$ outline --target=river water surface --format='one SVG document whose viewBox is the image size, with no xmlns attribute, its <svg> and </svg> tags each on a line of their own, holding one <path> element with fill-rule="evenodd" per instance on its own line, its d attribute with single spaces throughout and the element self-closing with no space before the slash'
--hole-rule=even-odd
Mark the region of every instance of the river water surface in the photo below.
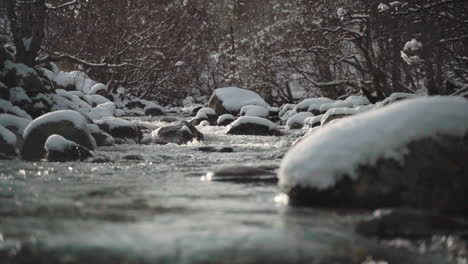
<svg viewBox="0 0 468 264">
<path fill-rule="evenodd" d="M 228 165 L 244 165 L 278 167 L 282 157 L 301 132 L 287 132 L 284 137 L 224 136 L 224 127 L 198 127 L 207 139 L 204 143 L 196 142 L 185 146 L 169 145 L 124 145 L 100 148 L 97 154 L 110 157 L 113 162 L 97 163 L 62 163 L 11 161 L 0 161 L 0 263 L 228 263 L 365 263 L 394 263 L 447 263 L 447 256 L 439 252 L 420 254 L 415 250 L 383 246 L 374 240 L 363 238 L 354 233 L 355 222 L 367 214 L 305 208 L 293 208 L 275 201 L 279 191 L 274 183 L 259 183 L 204 182 L 199 179 L 209 170 Z M 234 153 L 202 153 L 195 149 L 203 145 L 233 147 Z M 140 121 L 155 127 L 165 125 L 160 122 Z M 140 160 L 123 160 L 124 155 L 136 155 Z"/>
</svg>

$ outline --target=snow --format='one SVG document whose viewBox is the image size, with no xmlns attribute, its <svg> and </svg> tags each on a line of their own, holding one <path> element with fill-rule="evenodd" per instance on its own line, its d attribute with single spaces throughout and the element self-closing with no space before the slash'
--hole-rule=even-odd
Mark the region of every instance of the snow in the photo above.
<svg viewBox="0 0 468 264">
<path fill-rule="evenodd" d="M 128 121 L 124 119 L 112 117 L 106 117 L 97 121 L 96 123 L 99 125 L 105 124 L 112 130 L 119 127 L 129 127 L 136 128 L 137 126 L 136 124 L 130 121 Z"/>
<path fill-rule="evenodd" d="M 334 102 L 322 104 L 319 108 L 321 112 L 325 112 L 329 110 L 330 109 L 340 107 L 355 107 L 361 105 L 366 105 L 370 103 L 368 99 L 366 97 L 360 96 L 349 96 L 349 97 L 344 100 L 345 101 L 339 100 Z"/>
<path fill-rule="evenodd" d="M 235 112 L 240 110 L 243 106 L 248 105 L 256 105 L 266 107 L 270 106 L 265 102 L 263 98 L 256 93 L 252 91 L 236 87 L 227 87 L 225 88 L 220 88 L 215 90 L 213 96 L 215 96 L 221 100 L 223 106 L 227 111 L 231 111 Z"/>
<path fill-rule="evenodd" d="M 23 77 L 27 77 L 31 75 L 35 75 L 36 73 L 32 68 L 27 66 L 27 65 L 20 63 L 15 63 L 9 60 L 6 60 L 4 63 L 4 69 L 8 71 L 9 70 L 15 70 L 16 74 L 16 76 Z"/>
<path fill-rule="evenodd" d="M 360 165 L 374 165 L 380 158 L 391 159 L 402 162 L 406 151 L 405 146 L 416 140 L 444 135 L 461 137 L 468 133 L 468 103 L 465 99 L 454 97 L 425 97 L 399 102 L 378 110 L 372 111 L 351 117 L 320 129 L 304 139 L 287 153 L 281 163 L 279 171 L 279 184 L 283 186 L 292 186 L 299 185 L 325 189 L 331 187 L 339 180 L 337 176 L 345 174 L 354 179 L 358 177 L 356 170 Z"/>
<path fill-rule="evenodd" d="M 85 117 L 78 112 L 71 110 L 61 110 L 53 112 L 41 116 L 32 121 L 25 129 L 23 136 L 23 138 L 27 138 L 30 132 L 37 127 L 45 124 L 54 122 L 67 121 L 72 122 L 74 126 L 78 129 L 83 129 L 87 130 L 87 121 Z"/>
<path fill-rule="evenodd" d="M 108 117 L 114 117 L 116 114 L 116 107 L 114 103 L 113 102 L 109 102 L 107 103 L 101 104 L 91 110 L 91 111 L 88 115 L 91 119 L 96 120 L 97 120 Z"/>
<path fill-rule="evenodd" d="M 300 124 L 302 127 L 304 124 L 304 122 L 306 118 L 314 117 L 314 115 L 312 113 L 308 112 L 300 112 L 288 119 L 287 123 L 286 124 L 287 127 L 290 128 L 295 124 Z"/>
<path fill-rule="evenodd" d="M 204 112 L 202 112 L 198 111 L 195 117 L 197 119 L 208 119 L 208 117 L 206 113 Z"/>
<path fill-rule="evenodd" d="M 270 130 L 277 129 L 278 129 L 278 126 L 274 123 L 267 119 L 259 117 L 256 117 L 244 116 L 239 118 L 229 125 L 226 131 L 228 131 L 230 127 L 235 127 L 244 124 L 256 124 L 264 126 L 269 127 Z"/>
<path fill-rule="evenodd" d="M 378 6 L 378 8 L 379 12 L 383 12 L 389 10 L 390 8 L 389 6 L 383 3 L 380 3 Z"/>
<path fill-rule="evenodd" d="M 107 91 L 107 86 L 101 83 L 98 83 L 94 85 L 90 88 L 90 94 L 95 94 L 100 91 Z"/>
<path fill-rule="evenodd" d="M 23 118 L 30 120 L 32 120 L 32 118 L 23 110 L 18 107 L 13 105 L 8 101 L 1 99 L 0 100 L 0 111 L 6 113 L 10 113 Z"/>
<path fill-rule="evenodd" d="M 353 115 L 365 112 L 371 110 L 375 108 L 375 105 L 368 105 L 364 106 L 361 106 L 353 108 L 345 108 L 347 107 L 341 108 L 334 108 L 329 110 L 322 116 L 321 120 L 321 124 L 324 125 L 327 119 L 332 116 L 337 115 Z"/>
<path fill-rule="evenodd" d="M 417 39 L 412 39 L 412 40 L 407 42 L 404 47 L 404 50 L 407 51 L 416 51 L 422 48 L 422 43 L 416 40 Z"/>
<path fill-rule="evenodd" d="M 55 134 L 50 136 L 49 136 L 46 141 L 44 146 L 47 152 L 54 151 L 60 152 L 64 152 L 67 148 L 80 146 L 78 144 L 63 137 L 59 135 Z"/>
<path fill-rule="evenodd" d="M 86 96 L 90 102 L 94 105 L 98 105 L 106 103 L 111 102 L 110 100 L 100 95 L 92 94 L 94 95 L 88 95 Z"/>
<path fill-rule="evenodd" d="M 15 103 L 24 103 L 24 102 L 28 103 L 32 103 L 31 99 L 29 97 L 26 93 L 24 89 L 20 87 L 15 87 L 10 89 L 10 102 Z"/>
<path fill-rule="evenodd" d="M 295 109 L 296 105 L 297 104 L 286 104 L 282 106 L 281 105 L 279 113 L 279 117 L 281 117 L 287 112 L 291 110 Z"/>
<path fill-rule="evenodd" d="M 29 124 L 32 121 L 27 119 L 8 114 L 0 114 L 0 126 L 2 126 L 6 128 L 14 128 L 17 130 L 19 134 L 23 135 L 25 129 Z"/>
<path fill-rule="evenodd" d="M 394 93 L 382 101 L 377 103 L 375 108 L 377 109 L 389 104 L 391 104 L 397 101 L 405 99 L 418 98 L 422 96 L 418 94 L 406 93 Z"/>
<path fill-rule="evenodd" d="M 8 145 L 15 146 L 17 141 L 17 139 L 16 137 L 11 131 L 0 125 L 0 139 L 3 139 Z"/>
<path fill-rule="evenodd" d="M 236 119 L 233 115 L 229 114 L 226 114 L 219 116 L 217 120 L 218 125 L 219 124 L 227 120 L 234 120 Z"/>
<path fill-rule="evenodd" d="M 197 113 L 197 115 L 202 113 L 206 115 L 207 116 L 213 115 L 217 115 L 214 109 L 207 107 L 203 107 L 205 108 L 201 108 Z"/>
<path fill-rule="evenodd" d="M 304 120 L 304 126 L 309 127 L 313 127 L 315 123 L 320 123 L 322 118 L 323 118 L 324 115 L 322 114 L 323 115 L 313 116 L 309 117 Z"/>
<path fill-rule="evenodd" d="M 327 98 L 323 97 L 319 97 L 317 98 L 309 98 L 302 101 L 298 104 L 297 103 L 296 110 L 299 111 L 310 111 L 315 109 L 319 110 L 321 105 L 334 102 L 334 100 Z"/>
<path fill-rule="evenodd" d="M 269 110 L 266 108 L 261 106 L 253 105 L 246 105 L 248 106 L 243 106 L 240 111 L 240 115 L 245 116 L 264 117 L 268 117 L 269 115 Z"/>
<path fill-rule="evenodd" d="M 74 86 L 76 87 L 76 90 L 81 91 L 86 94 L 89 94 L 91 91 L 91 87 L 97 83 L 89 78 L 86 73 L 78 71 L 66 72 L 61 71 L 55 72 L 48 70 L 43 68 L 42 70 L 46 76 L 58 85 L 65 88 L 65 87 Z"/>
</svg>

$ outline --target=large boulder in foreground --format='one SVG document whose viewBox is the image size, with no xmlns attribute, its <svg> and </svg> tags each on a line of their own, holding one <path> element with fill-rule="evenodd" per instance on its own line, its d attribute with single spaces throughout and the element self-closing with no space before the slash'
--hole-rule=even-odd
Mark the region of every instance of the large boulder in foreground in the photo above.
<svg viewBox="0 0 468 264">
<path fill-rule="evenodd" d="M 228 87 L 224 88 L 220 88 L 215 90 L 208 103 L 209 107 L 215 110 L 217 115 L 219 116 L 227 113 L 237 115 L 243 106 L 250 105 L 255 105 L 264 107 L 268 108 L 269 106 L 260 95 L 252 91 L 240 88 L 234 87 Z"/>
<path fill-rule="evenodd" d="M 468 215 L 468 161 L 468 102 L 464 99 L 452 97 L 429 97 L 402 101 L 386 107 L 351 117 L 325 127 L 311 134 L 290 150 L 283 159 L 279 172 L 279 183 L 282 191 L 289 195 L 290 202 L 315 206 L 365 208 L 400 207 L 410 207 L 434 210 L 443 213 Z"/>
<path fill-rule="evenodd" d="M 226 134 L 237 135 L 248 135 L 271 136 L 278 136 L 282 135 L 282 134 L 277 125 L 269 120 L 264 118 L 256 117 L 249 117 L 245 116 L 239 118 L 228 126 L 225 132 Z"/>
<path fill-rule="evenodd" d="M 176 124 L 160 128 L 153 132 L 153 141 L 157 144 L 167 144 L 171 143 L 180 145 L 189 143 L 194 140 L 200 141 L 204 140 L 204 135 L 199 131 L 190 123 L 185 121 L 182 121 Z"/>
<path fill-rule="evenodd" d="M 59 135 L 54 134 L 46 140 L 44 148 L 46 149 L 47 153 L 46 157 L 48 161 L 55 162 L 77 161 L 78 160 L 82 161 L 88 158 L 93 156 L 92 152 L 82 146 Z"/>
<path fill-rule="evenodd" d="M 46 152 L 44 148 L 44 145 L 48 137 L 54 134 L 59 135 L 80 145 L 90 150 L 94 150 L 96 146 L 95 140 L 91 135 L 86 118 L 76 111 L 68 110 L 62 110 L 46 114 L 32 121 L 25 130 L 23 135 L 24 143 L 21 153 L 22 158 L 26 160 L 40 160 L 45 156 Z"/>
</svg>

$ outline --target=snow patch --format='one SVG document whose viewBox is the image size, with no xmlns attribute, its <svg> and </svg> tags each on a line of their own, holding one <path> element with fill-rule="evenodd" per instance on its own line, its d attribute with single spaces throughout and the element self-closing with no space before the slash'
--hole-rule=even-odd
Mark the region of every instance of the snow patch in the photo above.
<svg viewBox="0 0 468 264">
<path fill-rule="evenodd" d="M 243 106 L 240 111 L 240 115 L 245 116 L 263 117 L 265 118 L 269 116 L 269 110 L 266 108 L 261 106 L 253 105 L 246 105 L 248 106 Z"/>
<path fill-rule="evenodd" d="M 226 131 L 227 131 L 231 128 L 229 127 L 236 127 L 243 124 L 255 124 L 265 126 L 269 128 L 270 130 L 277 129 L 278 129 L 278 126 L 274 123 L 267 119 L 259 117 L 256 117 L 244 116 L 239 118 L 229 125 Z"/>
</svg>

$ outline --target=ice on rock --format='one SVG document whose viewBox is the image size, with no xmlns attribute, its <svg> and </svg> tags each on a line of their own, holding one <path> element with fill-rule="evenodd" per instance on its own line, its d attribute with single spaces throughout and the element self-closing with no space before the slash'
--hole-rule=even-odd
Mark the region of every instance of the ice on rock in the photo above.
<svg viewBox="0 0 468 264">
<path fill-rule="evenodd" d="M 436 137 L 441 135 L 462 137 L 468 133 L 468 103 L 465 99 L 454 97 L 425 97 L 421 98 L 405 100 L 380 109 L 354 116 L 322 128 L 307 137 L 289 151 L 282 160 L 279 172 L 280 186 L 306 186 L 321 189 L 332 187 L 339 180 L 336 176 L 346 174 L 355 180 L 358 176 L 355 172 L 359 165 L 372 165 L 382 158 L 402 161 L 406 150 L 405 146 L 411 142 L 422 139 Z"/>
</svg>

